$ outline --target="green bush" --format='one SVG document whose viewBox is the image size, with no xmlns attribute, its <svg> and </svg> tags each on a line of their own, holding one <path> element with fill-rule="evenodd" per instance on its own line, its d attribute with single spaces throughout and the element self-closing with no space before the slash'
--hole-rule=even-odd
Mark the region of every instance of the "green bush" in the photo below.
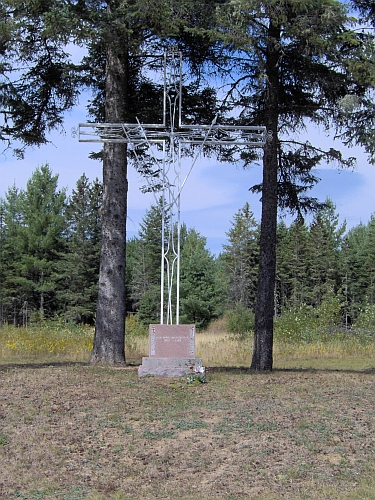
<svg viewBox="0 0 375 500">
<path fill-rule="evenodd" d="M 331 339 L 336 335 L 342 336 L 342 331 L 340 331 L 341 321 L 341 304 L 339 298 L 332 292 L 328 292 L 323 298 L 319 306 L 315 308 L 309 305 L 302 304 L 284 311 L 282 315 L 275 320 L 274 334 L 276 339 L 282 342 L 304 342 L 323 341 Z"/>
<path fill-rule="evenodd" d="M 240 337 L 244 337 L 254 330 L 254 312 L 239 303 L 235 308 L 226 312 L 226 316 L 227 326 L 228 332 Z"/>
<path fill-rule="evenodd" d="M 353 327 L 354 330 L 360 331 L 367 335 L 374 336 L 375 330 L 375 304 L 368 304 L 362 309 L 361 309 Z"/>
<path fill-rule="evenodd" d="M 283 342 L 311 342 L 315 336 L 316 324 L 316 318 L 314 310 L 312 307 L 304 304 L 285 310 L 280 317 L 276 318 L 274 328 L 274 335 L 276 340 Z"/>
</svg>

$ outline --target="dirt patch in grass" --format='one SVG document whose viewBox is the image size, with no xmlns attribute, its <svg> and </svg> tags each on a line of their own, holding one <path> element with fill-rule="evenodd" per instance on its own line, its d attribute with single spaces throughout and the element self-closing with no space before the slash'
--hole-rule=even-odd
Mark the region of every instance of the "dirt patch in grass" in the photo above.
<svg viewBox="0 0 375 500">
<path fill-rule="evenodd" d="M 79 364 L 0 366 L 0 498 L 5 499 L 114 499 L 271 499 L 375 499 L 375 372 L 343 371 L 277 370 L 268 374 L 252 374 L 243 369 L 207 369 L 208 384 L 190 385 L 184 379 L 137 378 L 137 367 L 109 368 Z"/>
</svg>

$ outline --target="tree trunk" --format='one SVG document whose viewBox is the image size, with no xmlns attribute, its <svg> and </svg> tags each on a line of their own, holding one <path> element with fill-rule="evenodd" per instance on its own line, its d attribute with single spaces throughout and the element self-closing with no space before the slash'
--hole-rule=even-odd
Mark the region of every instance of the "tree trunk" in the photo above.
<svg viewBox="0 0 375 500">
<path fill-rule="evenodd" d="M 125 323 L 126 313 L 125 290 L 127 194 L 128 189 L 127 172 L 127 149 L 125 143 L 106 143 L 104 147 L 103 164 L 103 199 L 101 211 L 101 245 L 98 298 L 94 344 L 91 359 L 91 363 L 116 364 L 125 364 Z M 120 38 L 114 34 L 114 43 L 108 43 L 106 69 L 106 96 L 105 115 L 107 123 L 123 122 L 127 91 L 126 86 L 127 65 L 126 48 L 120 45 Z"/>
<path fill-rule="evenodd" d="M 260 248 L 257 295 L 255 313 L 254 346 L 251 369 L 259 371 L 268 371 L 273 369 L 273 335 L 274 295 L 276 272 L 276 246 L 277 224 L 277 212 L 278 204 L 277 195 L 278 173 L 277 139 L 278 125 L 278 71 L 280 28 L 271 24 L 269 30 L 267 59 L 266 63 L 267 85 L 266 107 L 265 111 L 267 131 L 270 135 L 264 150 L 263 167 L 262 211 L 260 237 Z"/>
<path fill-rule="evenodd" d="M 124 144 L 106 144 L 104 148 L 103 170 L 103 202 L 101 212 L 102 216 L 101 225 L 101 246 L 99 279 L 98 300 L 95 331 L 94 346 L 91 357 L 91 362 L 110 364 L 125 364 L 124 344 L 125 340 L 125 320 L 126 316 L 125 297 L 126 237 L 127 189 L 126 164 L 126 149 Z"/>
</svg>

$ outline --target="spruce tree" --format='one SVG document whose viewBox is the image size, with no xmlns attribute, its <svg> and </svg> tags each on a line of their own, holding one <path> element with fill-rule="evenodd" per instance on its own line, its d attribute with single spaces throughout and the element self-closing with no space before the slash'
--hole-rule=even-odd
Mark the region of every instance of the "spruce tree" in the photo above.
<svg viewBox="0 0 375 500">
<path fill-rule="evenodd" d="M 363 263 L 362 273 L 361 274 L 365 271 L 367 279 L 367 285 L 365 291 L 364 289 L 365 295 L 363 298 L 366 305 L 368 304 L 375 305 L 375 217 L 373 214 L 367 226 L 368 229 L 367 234 L 367 238 L 365 250 L 365 257 Z"/>
<path fill-rule="evenodd" d="M 286 244 L 288 261 L 284 261 L 284 275 L 287 269 L 288 279 L 286 280 L 288 291 L 288 305 L 292 307 L 298 307 L 308 302 L 309 289 L 307 284 L 307 280 L 309 260 L 308 248 L 309 238 L 308 229 L 305 223 L 304 219 L 299 218 L 289 227 L 287 245 Z"/>
<path fill-rule="evenodd" d="M 4 321 L 3 298 L 4 298 L 4 281 L 5 277 L 4 270 L 5 272 L 4 265 L 5 267 L 4 254 L 5 227 L 4 218 L 4 204 L 3 199 L 0 198 L 0 329 L 3 325 Z"/>
<path fill-rule="evenodd" d="M 263 152 L 263 183 L 253 188 L 262 193 L 262 207 L 259 270 L 255 324 L 254 350 L 251 367 L 256 370 L 272 370 L 274 298 L 275 294 L 277 215 L 278 205 L 303 215 L 304 210 L 319 208 L 317 201 L 306 196 L 307 190 L 318 181 L 312 170 L 322 161 L 348 166 L 353 164 L 353 157 L 345 160 L 340 151 L 333 149 L 325 150 L 306 141 L 301 141 L 297 134 L 308 125 L 315 124 L 326 130 L 333 129 L 340 135 L 352 130 L 352 141 L 361 143 L 371 150 L 370 138 L 354 128 L 361 117 L 343 111 L 343 100 L 348 95 L 355 96 L 371 114 L 373 107 L 368 103 L 373 83 L 374 67 L 372 58 L 373 48 L 373 35 L 356 30 L 355 21 L 344 4 L 334 0 L 307 1 L 291 0 L 284 2 L 250 0 L 226 1 L 218 10 L 219 36 L 227 46 L 230 56 L 226 61 L 234 64 L 227 71 L 235 75 L 229 86 L 227 106 L 232 98 L 234 108 L 241 109 L 237 123 L 266 125 L 269 137 Z M 255 155 L 248 155 L 249 162 Z"/>
<path fill-rule="evenodd" d="M 21 277 L 24 286 L 28 291 L 28 295 L 33 308 L 38 310 L 40 318 L 53 315 L 57 308 L 56 291 L 56 278 L 55 274 L 58 257 L 65 248 L 65 243 L 63 236 L 65 229 L 65 206 L 66 198 L 65 189 L 58 190 L 57 186 L 58 180 L 58 175 L 54 175 L 47 164 L 36 169 L 29 180 L 22 201 L 22 206 L 24 222 L 24 229 L 23 233 L 24 243 L 20 266 L 21 270 Z"/>
<path fill-rule="evenodd" d="M 68 201 L 65 214 L 67 226 L 65 237 L 67 241 L 66 251 L 61 257 L 58 276 L 59 284 L 58 298 L 63 307 L 65 318 L 69 321 L 94 324 L 97 298 L 99 267 L 100 233 L 100 211 L 102 196 L 102 185 L 97 179 L 90 183 L 84 173 L 78 180 Z"/>
<path fill-rule="evenodd" d="M 343 267 L 342 278 L 344 285 L 345 300 L 346 308 L 346 323 L 349 325 L 353 323 L 357 317 L 359 312 L 366 302 L 366 298 L 369 272 L 368 266 L 367 252 L 369 249 L 369 228 L 370 223 L 366 225 L 362 223 L 348 231 L 344 238 L 343 245 L 343 255 L 342 259 Z"/>
<path fill-rule="evenodd" d="M 22 272 L 21 265 L 23 255 L 25 251 L 25 242 L 24 231 L 25 233 L 23 208 L 24 192 L 13 186 L 6 192 L 4 203 L 3 253 L 3 262 L 4 262 L 2 287 L 3 291 L 3 313 L 4 321 L 10 322 L 16 325 L 22 323 L 20 313 L 24 305 L 29 300 L 28 291 L 25 287 L 21 276 Z"/>
<path fill-rule="evenodd" d="M 290 228 L 286 226 L 285 222 L 282 220 L 278 223 L 277 232 L 277 245 L 276 274 L 275 297 L 275 316 L 277 316 L 283 312 L 289 304 L 289 300 L 291 295 L 291 291 L 292 287 L 290 281 L 290 265 L 292 258 L 292 252 L 290 246 Z"/>
<path fill-rule="evenodd" d="M 195 229 L 189 229 L 183 243 L 181 254 L 181 280 L 180 284 L 181 310 L 181 323 L 192 323 L 196 324 L 197 328 L 205 328 L 211 320 L 218 317 L 222 311 L 222 307 L 224 291 L 221 288 L 221 282 L 217 270 L 215 259 L 205 247 L 206 243 L 206 239 L 199 234 Z"/>
<path fill-rule="evenodd" d="M 140 320 L 146 324 L 160 321 L 160 312 L 161 276 L 162 228 L 161 199 L 158 204 L 151 207 L 146 213 L 140 225 L 139 234 L 139 238 L 137 246 L 138 255 L 133 259 L 132 280 L 132 292 L 131 296 L 137 309 Z M 169 218 L 167 215 L 165 222 L 168 224 Z M 168 245 L 168 241 L 165 241 L 165 245 Z"/>
<path fill-rule="evenodd" d="M 310 291 L 310 304 L 316 307 L 319 306 L 323 297 L 329 292 L 338 293 L 341 288 L 341 284 L 340 254 L 342 246 L 342 238 L 346 229 L 346 222 L 339 226 L 339 215 L 335 213 L 335 206 L 331 200 L 327 199 L 325 208 L 319 211 L 314 217 L 309 229 L 309 235 L 310 243 L 308 251 L 309 251 L 310 260 L 308 268 L 309 272 L 308 279 Z"/>
<path fill-rule="evenodd" d="M 3 258 L 8 262 L 4 274 L 4 306 L 8 311 L 7 315 L 15 323 L 19 323 L 21 315 L 23 324 L 27 319 L 24 311 L 34 312 L 37 318 L 50 317 L 58 311 L 57 290 L 57 266 L 60 256 L 65 250 L 64 232 L 66 227 L 65 222 L 65 190 L 57 190 L 58 175 L 53 175 L 47 164 L 36 169 L 28 181 L 26 191 L 18 190 L 14 187 L 9 189 L 6 195 L 4 206 L 4 218 L 5 230 L 3 252 Z"/>
<path fill-rule="evenodd" d="M 226 267 L 230 279 L 229 292 L 229 304 L 232 309 L 238 304 L 240 304 L 247 308 L 255 309 L 258 266 L 259 246 L 259 225 L 255 220 L 253 213 L 248 202 L 234 216 L 230 229 L 227 234 L 229 244 L 223 246 L 224 251 L 222 257 Z"/>
<path fill-rule="evenodd" d="M 143 247 L 142 243 L 138 237 L 134 237 L 127 240 L 126 249 L 126 263 L 127 261 L 126 270 L 126 308 L 127 314 L 137 311 L 139 307 L 139 300 L 142 295 L 141 291 L 142 289 L 136 281 L 137 279 L 138 265 L 141 253 L 143 252 Z"/>
</svg>

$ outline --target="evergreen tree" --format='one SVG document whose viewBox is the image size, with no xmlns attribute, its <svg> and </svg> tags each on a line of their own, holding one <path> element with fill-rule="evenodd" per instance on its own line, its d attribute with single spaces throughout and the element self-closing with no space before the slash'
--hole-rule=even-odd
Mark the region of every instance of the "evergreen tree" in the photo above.
<svg viewBox="0 0 375 500">
<path fill-rule="evenodd" d="M 367 285 L 365 291 L 365 305 L 369 304 L 374 305 L 375 303 L 375 217 L 373 214 L 367 226 L 367 239 L 365 249 L 365 257 L 363 261 L 363 266 L 361 274 L 366 273 L 367 281 Z"/>
<path fill-rule="evenodd" d="M 161 260 L 162 238 L 162 228 L 161 199 L 158 204 L 151 207 L 146 213 L 140 225 L 139 235 L 138 254 L 132 273 L 132 298 L 138 310 L 138 314 L 141 321 L 145 323 L 154 323 L 160 321 L 160 301 L 161 279 Z M 166 223 L 168 223 L 167 217 Z"/>
<path fill-rule="evenodd" d="M 290 244 L 290 228 L 287 227 L 284 221 L 278 223 L 277 232 L 277 243 L 276 247 L 277 251 L 275 295 L 275 316 L 278 316 L 285 309 L 288 304 L 291 293 L 290 276 L 290 263 L 291 259 Z"/>
<path fill-rule="evenodd" d="M 18 323 L 21 314 L 24 325 L 28 315 L 25 311 L 38 313 L 39 318 L 54 315 L 58 309 L 56 276 L 57 264 L 60 255 L 65 249 L 65 244 L 63 236 L 65 229 L 65 190 L 57 190 L 58 175 L 53 176 L 49 167 L 45 165 L 36 169 L 27 183 L 26 191 L 19 191 L 14 187 L 8 190 L 4 206 L 5 235 L 3 257 L 7 263 L 4 279 L 4 304 L 13 322 Z"/>
<path fill-rule="evenodd" d="M 345 323 L 348 327 L 354 322 L 357 317 L 360 310 L 365 302 L 367 284 L 368 282 L 368 271 L 366 267 L 366 259 L 368 236 L 368 225 L 360 224 L 353 228 L 343 237 L 342 254 L 341 260 L 342 264 L 342 269 L 341 276 L 343 284 L 343 291 L 345 299 Z"/>
<path fill-rule="evenodd" d="M 61 257 L 58 276 L 60 290 L 58 294 L 59 301 L 64 305 L 64 317 L 70 321 L 94 324 L 97 297 L 99 266 L 100 232 L 100 211 L 102 196 L 102 185 L 97 179 L 90 183 L 87 177 L 83 174 L 78 180 L 74 189 L 68 201 L 65 214 L 67 226 L 66 236 L 67 242 L 66 252 Z"/>
<path fill-rule="evenodd" d="M 143 248 L 142 243 L 138 237 L 134 237 L 127 240 L 126 251 L 126 260 L 127 264 L 126 269 L 126 310 L 128 313 L 137 311 L 139 307 L 139 298 L 142 294 L 138 287 L 136 280 L 137 279 L 138 265 Z"/>
<path fill-rule="evenodd" d="M 5 272 L 4 265 L 5 265 L 4 260 L 4 246 L 5 234 L 4 211 L 4 204 L 3 199 L 0 198 L 0 328 L 3 326 L 4 318 L 3 302 L 4 296 L 4 283 L 5 275 L 4 270 Z"/>
<path fill-rule="evenodd" d="M 4 264 L 2 285 L 3 293 L 3 315 L 4 321 L 11 322 L 16 325 L 20 323 L 20 312 L 28 299 L 27 292 L 21 279 L 21 267 L 22 257 L 25 250 L 24 239 L 24 221 L 23 206 L 24 192 L 19 190 L 14 185 L 6 193 L 4 203 L 3 249 L 2 254 Z"/>
<path fill-rule="evenodd" d="M 79 92 L 79 88 L 74 70 L 79 69 L 72 62 L 67 51 L 67 44 L 73 40 L 79 43 L 85 31 L 85 20 L 80 17 L 78 4 L 69 6 L 68 1 L 46 2 L 39 0 L 32 2 L 22 2 L 11 0 L 3 0 L 0 6 L 0 100 L 1 104 L 0 111 L 2 118 L 0 128 L 0 140 L 13 149 L 16 155 L 22 157 L 27 146 L 48 143 L 48 131 L 62 126 L 64 111 L 71 109 L 76 102 Z"/>
<path fill-rule="evenodd" d="M 235 80 L 222 109 L 234 106 L 240 122 L 266 125 L 270 136 L 263 157 L 262 212 L 253 369 L 272 369 L 273 312 L 276 258 L 277 203 L 299 210 L 316 206 L 315 202 L 301 196 L 316 180 L 310 169 L 323 159 L 336 160 L 345 164 L 339 152 L 332 150 L 324 152 L 306 143 L 301 145 L 290 133 L 305 127 L 306 119 L 327 127 L 338 123 L 338 134 L 350 131 L 347 141 L 371 142 L 370 135 L 360 133 L 354 126 L 371 108 L 367 90 L 373 79 L 371 35 L 350 29 L 345 6 L 334 0 L 289 1 L 285 2 L 245 0 L 219 2 L 190 0 L 179 2 L 149 2 L 145 0 L 94 2 L 42 2 L 17 2 L 5 0 L 2 4 L 0 67 L 3 83 L 0 91 L 4 121 L 0 136 L 5 140 L 19 139 L 25 144 L 38 144 L 46 140 L 46 131 L 61 123 L 63 112 L 74 104 L 80 84 L 95 90 L 91 110 L 96 117 L 112 123 L 130 122 L 134 116 L 150 116 L 150 100 L 143 98 L 145 87 L 150 94 L 145 55 L 157 53 L 167 40 L 178 39 L 184 51 L 191 55 L 192 67 L 196 67 L 216 50 L 216 55 L 222 48 L 221 40 L 226 43 L 225 60 L 233 62 L 234 68 L 223 68 Z M 103 196 L 100 276 L 96 327 L 92 362 L 124 363 L 125 282 L 127 173 L 127 150 L 125 145 L 106 143 L 103 152 Z M 71 41 L 87 46 L 90 58 L 79 65 L 73 65 L 66 53 L 66 44 Z M 344 113 L 342 103 L 347 95 L 355 96 L 363 106 L 357 114 Z M 231 104 L 228 97 L 236 95 L 240 96 Z"/>
<path fill-rule="evenodd" d="M 199 234 L 195 229 L 189 229 L 182 247 L 181 256 L 181 278 L 180 287 L 181 309 L 181 323 L 194 323 L 198 328 L 202 328 L 208 325 L 211 319 L 218 317 L 222 311 L 223 293 L 217 271 L 215 259 L 205 247 L 206 243 L 206 239 Z"/>
<path fill-rule="evenodd" d="M 288 274 L 288 279 L 286 279 L 284 285 L 288 291 L 287 306 L 297 307 L 306 303 L 309 292 L 307 283 L 306 282 L 308 270 L 309 259 L 308 252 L 309 234 L 304 219 L 299 218 L 289 227 L 288 234 L 288 238 L 286 242 L 286 248 L 288 259 L 287 261 L 283 260 L 283 266 L 280 261 L 280 268 L 284 267 L 284 274 Z"/>
<path fill-rule="evenodd" d="M 65 203 L 66 199 L 65 190 L 57 190 L 58 175 L 53 175 L 47 164 L 35 170 L 28 182 L 22 202 L 22 206 L 24 221 L 23 241 L 24 245 L 20 263 L 21 277 L 24 286 L 28 291 L 29 301 L 34 309 L 38 309 L 41 318 L 52 315 L 57 310 L 56 293 L 56 282 L 55 273 L 58 256 L 66 246 L 63 237 L 65 229 Z"/>
<path fill-rule="evenodd" d="M 135 123 L 135 118 L 155 123 L 156 102 L 162 103 L 162 88 L 155 88 L 147 77 L 147 71 L 157 68 L 157 60 L 154 55 L 163 52 L 166 40 L 179 38 L 187 53 L 194 55 L 194 47 L 201 54 L 201 44 L 194 43 L 196 37 L 185 27 L 189 24 L 206 23 L 214 2 L 209 0 L 203 14 L 202 1 L 188 0 L 181 2 L 151 2 L 143 0 L 96 2 L 88 1 L 72 2 L 64 0 L 57 2 L 17 2 L 6 0 L 0 5 L 2 20 L 0 24 L 0 74 L 2 81 L 0 88 L 1 112 L 5 118 L 0 130 L 0 138 L 10 143 L 20 139 L 23 147 L 17 150 L 21 155 L 24 145 L 46 143 L 48 131 L 62 124 L 63 112 L 75 104 L 79 91 L 83 85 L 95 91 L 89 110 L 97 120 L 109 123 Z M 101 155 L 103 162 L 103 196 L 101 218 L 101 243 L 98 300 L 93 351 L 90 361 L 113 364 L 124 364 L 125 305 L 127 182 L 127 161 L 130 156 L 125 143 L 107 143 Z M 65 50 L 69 42 L 87 47 L 88 55 L 80 64 L 74 64 Z M 141 170 L 148 170 L 147 160 Z M 192 57 L 197 65 L 200 57 Z"/>
<path fill-rule="evenodd" d="M 355 125 L 359 120 L 358 116 L 347 114 L 344 120 L 342 102 L 348 94 L 357 96 L 368 111 L 373 109 L 368 102 L 373 82 L 374 67 L 372 57 L 367 55 L 373 53 L 373 36 L 351 28 L 355 21 L 349 17 L 348 9 L 343 3 L 333 0 L 308 1 L 292 0 L 286 2 L 238 0 L 225 2 L 219 10 L 220 35 L 235 58 L 226 60 L 236 66 L 231 68 L 236 77 L 230 87 L 227 103 L 233 97 L 233 106 L 242 108 L 237 122 L 266 125 L 268 133 L 268 141 L 264 148 L 263 163 L 263 181 L 261 186 L 255 186 L 254 190 L 262 192 L 262 208 L 259 269 L 252 368 L 256 370 L 272 370 L 274 298 L 276 270 L 277 205 L 299 213 L 319 206 L 316 201 L 305 196 L 306 191 L 318 180 L 311 170 L 322 161 L 335 162 L 347 167 L 353 163 L 353 159 L 344 160 L 339 150 L 325 150 L 311 145 L 308 141 L 300 142 L 296 133 L 305 128 L 307 123 L 321 125 L 325 130 L 336 128 L 337 133 L 343 134 L 352 127 L 352 140 L 363 143 L 370 149 L 370 141 L 359 131 L 355 135 Z M 254 155 L 248 155 L 250 162 Z"/>
<path fill-rule="evenodd" d="M 330 292 L 338 293 L 341 287 L 341 280 L 340 276 L 341 272 L 339 255 L 342 247 L 342 238 L 346 228 L 346 223 L 339 225 L 339 217 L 335 212 L 335 206 L 330 199 L 327 199 L 325 208 L 319 211 L 315 216 L 310 226 L 309 233 L 310 244 L 308 249 L 310 257 L 308 281 L 311 292 L 310 301 L 311 305 L 315 306 L 319 306 L 323 297 Z"/>
<path fill-rule="evenodd" d="M 200 2 L 193 0 L 186 0 L 182 3 L 154 2 L 151 5 L 143 0 L 124 2 L 120 0 L 112 0 L 106 3 L 106 13 L 100 17 L 101 32 L 96 41 L 90 44 L 90 55 L 96 63 L 98 59 L 105 62 L 105 72 L 91 74 L 91 83 L 97 91 L 96 99 L 91 109 L 97 118 L 103 117 L 107 123 L 135 123 L 136 119 L 154 122 L 155 102 L 162 103 L 162 88 L 155 88 L 146 76 L 147 69 L 155 69 L 156 59 L 148 56 L 161 52 L 167 38 L 179 38 L 188 21 L 198 22 L 202 17 L 195 14 L 200 11 Z M 99 290 L 94 345 L 91 362 L 125 363 L 124 353 L 125 295 L 126 222 L 127 202 L 127 160 L 132 158 L 124 144 L 105 143 L 103 153 L 103 194 L 101 258 L 99 277 Z M 149 172 L 149 161 L 144 161 L 138 166 L 142 172 Z M 185 47 L 192 47 L 189 37 L 184 42 Z M 151 304 L 155 293 L 150 288 L 147 293 L 151 294 Z M 149 98 L 151 90 L 153 99 Z"/>
<path fill-rule="evenodd" d="M 227 234 L 229 244 L 223 246 L 224 252 L 222 257 L 230 277 L 229 304 L 231 308 L 241 303 L 244 307 L 254 309 L 256 296 L 256 286 L 258 267 L 259 245 L 259 224 L 255 221 L 253 212 L 250 210 L 250 206 L 247 202 L 234 216 L 230 229 Z"/>
<path fill-rule="evenodd" d="M 181 259 L 180 282 L 180 322 L 193 322 L 200 328 L 207 325 L 209 321 L 220 313 L 225 292 L 219 276 L 217 265 L 214 258 L 205 247 L 207 241 L 193 229 L 188 230 L 185 224 L 181 224 Z M 154 323 L 160 321 L 161 258 L 162 228 L 160 201 L 158 205 L 152 207 L 147 211 L 140 226 L 139 237 L 129 240 L 128 269 L 131 274 L 131 284 L 133 307 L 141 321 L 145 323 Z M 171 246 L 172 242 L 167 240 L 164 247 Z M 165 271 L 165 287 L 167 282 L 167 265 Z M 176 296 L 173 292 L 172 303 L 176 302 Z M 175 286 L 176 274 L 172 278 Z M 168 215 L 165 220 L 168 224 Z"/>
</svg>

